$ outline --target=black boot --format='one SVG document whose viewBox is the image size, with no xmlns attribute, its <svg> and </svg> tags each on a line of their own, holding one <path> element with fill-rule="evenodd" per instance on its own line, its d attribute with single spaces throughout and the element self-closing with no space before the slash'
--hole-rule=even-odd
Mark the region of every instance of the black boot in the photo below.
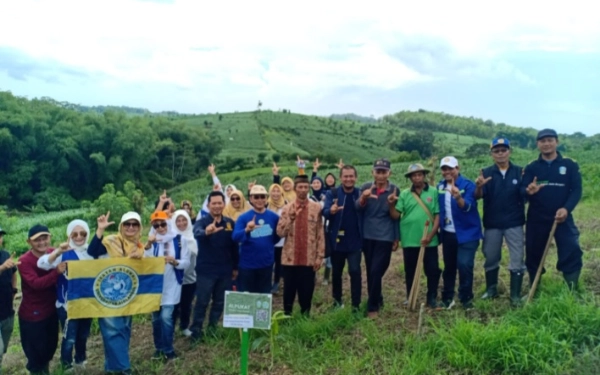
<svg viewBox="0 0 600 375">
<path fill-rule="evenodd" d="M 496 298 L 498 295 L 497 287 L 498 281 L 499 268 L 497 268 L 492 270 L 486 271 L 485 275 L 486 281 L 486 292 L 482 295 L 481 299 L 489 299 Z"/>
<path fill-rule="evenodd" d="M 581 270 L 577 270 L 577 271 L 570 273 L 563 273 L 563 277 L 568 286 L 569 290 L 574 291 L 572 290 L 577 290 L 578 282 L 580 275 Z"/>
<path fill-rule="evenodd" d="M 522 271 L 511 271 L 510 286 L 510 296 L 511 304 L 514 308 L 521 305 L 521 291 L 524 274 Z"/>
</svg>

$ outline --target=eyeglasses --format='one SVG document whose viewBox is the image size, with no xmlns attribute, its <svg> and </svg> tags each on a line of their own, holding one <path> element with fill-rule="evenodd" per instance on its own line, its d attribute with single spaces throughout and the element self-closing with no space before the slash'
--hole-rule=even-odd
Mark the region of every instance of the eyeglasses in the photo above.
<svg viewBox="0 0 600 375">
<path fill-rule="evenodd" d="M 266 199 L 266 195 L 253 195 L 254 199 Z"/>
<path fill-rule="evenodd" d="M 230 201 L 240 201 L 241 199 L 242 198 L 236 197 L 230 197 Z"/>
<path fill-rule="evenodd" d="M 498 149 L 494 149 L 493 148 L 492 153 L 496 154 L 500 153 L 504 153 L 508 152 L 508 149 L 506 148 L 496 148 Z"/>
<path fill-rule="evenodd" d="M 124 222 L 122 225 L 125 227 L 138 227 L 141 225 L 136 221 L 132 222 Z"/>
<path fill-rule="evenodd" d="M 154 229 L 163 228 L 167 227 L 167 223 L 163 221 L 163 222 L 152 224 L 152 226 Z"/>
<path fill-rule="evenodd" d="M 72 238 L 82 237 L 83 238 L 87 237 L 87 232 L 83 231 L 84 232 L 72 232 L 71 235 Z"/>
</svg>

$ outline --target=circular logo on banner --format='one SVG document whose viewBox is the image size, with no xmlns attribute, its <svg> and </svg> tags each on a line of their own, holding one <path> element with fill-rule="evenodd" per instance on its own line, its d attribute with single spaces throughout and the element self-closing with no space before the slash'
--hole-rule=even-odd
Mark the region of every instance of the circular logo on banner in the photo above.
<svg viewBox="0 0 600 375">
<path fill-rule="evenodd" d="M 120 308 L 125 306 L 130 303 L 137 294 L 139 286 L 139 280 L 137 274 L 132 268 L 125 266 L 112 266 L 101 271 L 94 281 L 94 295 L 98 302 L 102 305 L 109 308 Z"/>
</svg>

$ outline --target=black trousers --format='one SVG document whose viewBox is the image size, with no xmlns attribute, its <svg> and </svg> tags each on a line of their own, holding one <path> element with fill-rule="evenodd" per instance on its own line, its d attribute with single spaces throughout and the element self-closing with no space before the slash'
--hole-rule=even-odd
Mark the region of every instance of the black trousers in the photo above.
<svg viewBox="0 0 600 375">
<path fill-rule="evenodd" d="M 423 266 L 427 280 L 427 285 L 428 289 L 427 296 L 428 300 L 437 298 L 437 293 L 441 270 L 439 267 L 439 262 L 438 249 L 435 245 L 434 247 L 426 247 L 423 262 Z M 412 287 L 417 265 L 420 248 L 416 247 L 408 247 L 403 249 L 405 274 L 406 292 L 407 300 L 410 293 Z"/>
<path fill-rule="evenodd" d="M 557 269 L 567 274 L 581 270 L 582 266 L 582 251 L 579 244 L 579 232 L 574 223 L 572 216 L 570 214 L 566 221 L 557 225 L 554 237 L 558 254 Z M 552 221 L 543 222 L 531 220 L 528 220 L 526 227 L 526 265 L 532 281 L 535 276 L 541 260 L 553 223 Z"/>
<path fill-rule="evenodd" d="M 195 294 L 197 282 L 189 284 L 183 284 L 181 293 L 180 302 L 175 306 L 173 314 L 173 324 L 175 327 L 178 317 L 180 321 L 179 324 L 180 329 L 183 330 L 188 329 L 190 325 L 190 320 L 192 309 L 192 304 Z"/>
<path fill-rule="evenodd" d="M 350 277 L 350 286 L 352 305 L 353 307 L 358 308 L 361 302 L 362 286 L 361 261 L 362 255 L 361 251 L 348 252 L 336 251 L 331 252 L 332 270 L 332 295 L 334 300 L 338 305 L 342 305 L 342 276 L 344 267 L 347 260 L 348 264 L 348 273 Z"/>
<path fill-rule="evenodd" d="M 368 293 L 368 312 L 378 312 L 383 305 L 382 286 L 382 279 L 386 272 L 390 264 L 393 242 L 364 239 L 362 251 L 363 250 L 366 268 Z"/>
<path fill-rule="evenodd" d="M 281 263 L 282 251 L 282 247 L 275 247 L 275 254 L 274 275 L 274 279 L 273 283 L 279 283 L 281 278 L 282 267 Z"/>
<path fill-rule="evenodd" d="M 302 315 L 303 314 L 308 315 L 310 312 L 315 285 L 315 272 L 311 266 L 282 266 L 282 270 L 284 281 L 283 301 L 284 311 L 285 315 L 291 315 L 295 298 L 297 293 Z"/>
<path fill-rule="evenodd" d="M 54 312 L 51 316 L 43 320 L 34 322 L 24 320 L 19 318 L 19 327 L 22 347 L 27 360 L 26 369 L 33 374 L 49 374 L 49 364 L 54 355 L 58 345 L 59 324 L 57 312 Z"/>
</svg>

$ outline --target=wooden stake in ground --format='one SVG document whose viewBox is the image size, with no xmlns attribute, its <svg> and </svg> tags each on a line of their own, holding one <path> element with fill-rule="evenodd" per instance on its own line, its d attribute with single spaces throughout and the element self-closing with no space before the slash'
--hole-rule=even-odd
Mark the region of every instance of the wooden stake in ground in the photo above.
<svg viewBox="0 0 600 375">
<path fill-rule="evenodd" d="M 420 289 L 420 279 L 423 266 L 423 261 L 425 250 L 425 246 L 420 246 L 419 254 L 412 286 L 409 296 L 409 310 L 415 310 L 417 305 L 419 289 Z M 422 239 L 426 239 L 429 229 L 429 221 L 426 221 L 424 227 Z"/>
<path fill-rule="evenodd" d="M 547 241 L 546 246 L 536 273 L 536 275 L 529 292 L 526 304 L 531 301 L 536 290 L 540 279 L 543 268 L 544 268 L 545 260 L 549 251 L 550 246 L 557 226 L 557 221 L 555 220 L 552 227 Z"/>
</svg>

